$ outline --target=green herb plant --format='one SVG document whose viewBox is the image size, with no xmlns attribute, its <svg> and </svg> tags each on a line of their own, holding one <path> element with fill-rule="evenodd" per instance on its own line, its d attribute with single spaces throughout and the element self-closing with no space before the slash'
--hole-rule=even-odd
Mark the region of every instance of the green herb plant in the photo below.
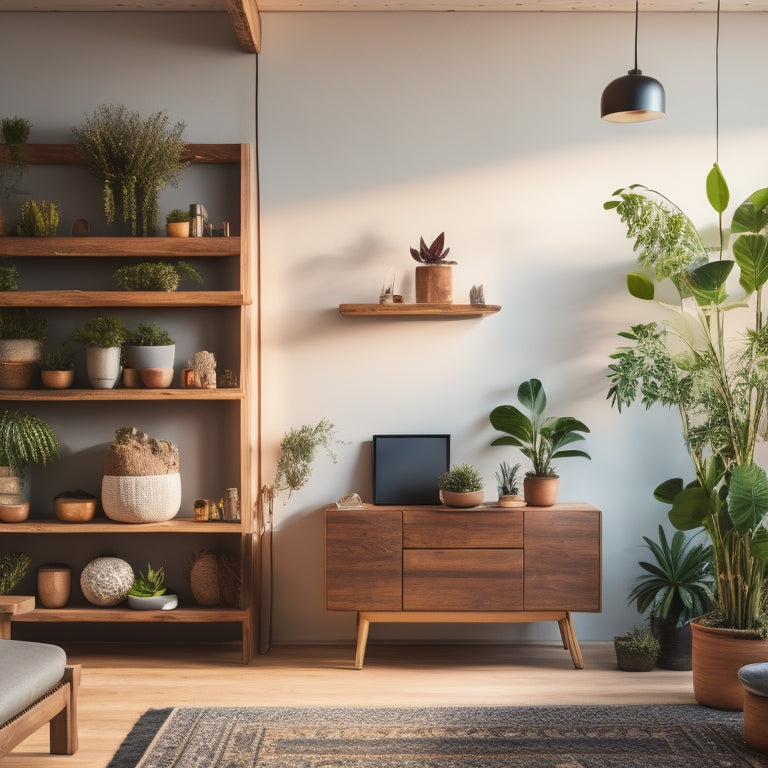
<svg viewBox="0 0 768 768">
<path fill-rule="evenodd" d="M 190 215 L 189 210 L 181 209 L 172 209 L 166 216 L 166 223 L 181 223 L 190 221 Z"/>
<path fill-rule="evenodd" d="M 111 224 L 117 219 L 130 223 L 132 235 L 149 235 L 155 232 L 158 211 L 159 192 L 168 184 L 176 186 L 180 173 L 186 165 L 182 160 L 184 122 L 171 125 L 166 111 L 159 111 L 146 118 L 122 105 L 102 104 L 80 126 L 72 129 L 85 164 L 103 183 L 103 203 L 106 223 Z"/>
<path fill-rule="evenodd" d="M 462 493 L 465 492 L 474 492 L 483 490 L 484 485 L 482 477 L 477 469 L 473 466 L 467 463 L 452 465 L 448 472 L 441 474 L 437 480 L 439 489 L 445 491 Z"/>
<path fill-rule="evenodd" d="M 140 571 L 135 577 L 128 594 L 137 597 L 148 597 L 161 596 L 167 592 L 167 588 L 165 585 L 165 575 L 164 568 L 152 569 L 150 564 L 148 564 L 146 574 Z"/>
<path fill-rule="evenodd" d="M 15 409 L 6 409 L 0 415 L 0 466 L 7 466 L 16 474 L 31 464 L 46 465 L 60 456 L 58 439 L 52 427 L 40 418 L 28 412 Z"/>
<path fill-rule="evenodd" d="M 18 276 L 18 271 L 14 263 L 9 263 L 7 264 L 0 264 L 0 292 L 7 291 L 15 291 L 19 289 Z"/>
<path fill-rule="evenodd" d="M 87 347 L 100 347 L 104 348 L 119 347 L 125 342 L 128 330 L 122 320 L 114 316 L 99 316 L 90 320 L 83 326 L 76 328 L 75 338 Z"/>
<path fill-rule="evenodd" d="M 38 364 L 39 370 L 56 371 L 64 371 L 73 369 L 76 352 L 70 342 L 66 342 L 51 350 L 43 350 Z"/>
<path fill-rule="evenodd" d="M 20 220 L 17 226 L 17 234 L 21 236 L 31 236 L 42 237 L 55 236 L 59 225 L 60 217 L 59 210 L 56 204 L 44 200 L 40 201 L 30 200 L 23 203 L 20 213 Z"/>
<path fill-rule="evenodd" d="M 614 645 L 617 652 L 624 652 L 632 655 L 639 656 L 655 661 L 658 657 L 661 649 L 659 641 L 654 635 L 649 628 L 641 628 L 635 627 L 629 632 L 623 635 L 614 637 Z"/>
<path fill-rule="evenodd" d="M 517 397 L 525 412 L 512 405 L 502 405 L 493 409 L 489 416 L 492 427 L 507 435 L 496 439 L 490 445 L 518 446 L 522 454 L 531 461 L 533 471 L 526 474 L 541 477 L 556 477 L 556 468 L 552 463 L 554 459 L 573 457 L 591 458 L 585 451 L 577 449 L 565 449 L 566 446 L 585 439 L 582 434 L 590 431 L 582 422 L 572 417 L 544 417 L 547 401 L 542 383 L 536 378 L 521 383 L 517 392 Z"/>
<path fill-rule="evenodd" d="M 0 339 L 25 339 L 34 340 L 42 343 L 46 337 L 48 329 L 48 321 L 44 316 L 28 308 L 8 308 L 0 311 Z"/>
<path fill-rule="evenodd" d="M 162 329 L 154 322 L 140 324 L 134 329 L 127 331 L 125 343 L 138 346 L 169 346 L 175 343 L 166 330 Z"/>
<path fill-rule="evenodd" d="M 117 269 L 113 276 L 120 289 L 138 291 L 175 291 L 183 279 L 202 284 L 203 280 L 199 272 L 186 261 L 173 262 L 159 262 L 144 262 L 124 266 Z"/>
<path fill-rule="evenodd" d="M 32 561 L 29 555 L 20 552 L 0 554 L 0 595 L 7 595 L 12 593 L 22 580 L 30 566 Z"/>
<path fill-rule="evenodd" d="M 731 193 L 717 163 L 706 178 L 706 196 L 718 219 L 718 238 L 713 251 L 682 210 L 660 193 L 638 185 L 618 190 L 604 208 L 617 212 L 635 244 L 641 269 L 627 277 L 628 292 L 637 299 L 657 302 L 663 307 L 665 320 L 635 326 L 619 334 L 626 343 L 611 356 L 608 398 L 619 411 L 638 400 L 647 408 L 657 404 L 677 410 L 695 476 L 691 483 L 677 477 L 659 484 L 653 495 L 670 506 L 669 520 L 680 531 L 702 529 L 712 541 L 718 613 L 711 618 L 716 625 L 768 635 L 766 575 L 768 566 L 768 475 L 754 460 L 755 446 L 762 431 L 768 387 L 768 330 L 763 309 L 763 290 L 768 278 L 768 187 L 755 192 L 736 208 L 731 223 L 732 243 L 726 240 L 723 218 Z"/>
</svg>

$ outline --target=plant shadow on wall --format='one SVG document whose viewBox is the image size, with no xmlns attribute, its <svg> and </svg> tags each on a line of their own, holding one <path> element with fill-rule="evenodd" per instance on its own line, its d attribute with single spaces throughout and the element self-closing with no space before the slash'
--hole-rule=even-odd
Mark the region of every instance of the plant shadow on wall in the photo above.
<svg viewBox="0 0 768 768">
<path fill-rule="evenodd" d="M 705 180 L 707 197 L 718 218 L 718 241 L 711 249 L 691 221 L 669 198 L 640 185 L 618 190 L 604 207 L 619 214 L 630 238 L 634 238 L 641 271 L 631 273 L 626 281 L 632 297 L 657 302 L 666 312 L 665 320 L 635 326 L 619 334 L 629 343 L 611 355 L 609 398 L 618 411 L 639 400 L 646 408 L 658 404 L 678 410 L 695 477 L 689 483 L 678 477 L 664 482 L 653 492 L 657 499 L 670 505 L 669 520 L 678 530 L 701 530 L 709 537 L 713 549 L 716 610 L 701 620 L 704 624 L 737 630 L 765 638 L 768 634 L 766 579 L 768 559 L 768 476 L 755 461 L 756 443 L 764 436 L 766 397 L 768 386 L 768 331 L 762 305 L 763 289 L 768 277 L 768 188 L 756 191 L 735 209 L 731 225 L 732 244 L 723 225 L 723 214 L 729 203 L 729 190 L 717 163 Z M 696 625 L 694 621 L 694 686 L 696 690 Z"/>
</svg>

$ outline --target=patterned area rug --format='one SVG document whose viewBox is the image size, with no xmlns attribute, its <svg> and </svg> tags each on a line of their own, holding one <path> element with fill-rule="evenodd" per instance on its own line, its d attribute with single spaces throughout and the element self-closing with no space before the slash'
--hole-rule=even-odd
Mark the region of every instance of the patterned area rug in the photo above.
<svg viewBox="0 0 768 768">
<path fill-rule="evenodd" d="M 182 708 L 150 710 L 141 717 L 107 768 L 684 768 L 768 768 L 768 755 L 755 754 L 743 742 L 743 714 L 708 709 L 697 705 L 669 706 L 584 706 L 455 708 Z"/>
</svg>

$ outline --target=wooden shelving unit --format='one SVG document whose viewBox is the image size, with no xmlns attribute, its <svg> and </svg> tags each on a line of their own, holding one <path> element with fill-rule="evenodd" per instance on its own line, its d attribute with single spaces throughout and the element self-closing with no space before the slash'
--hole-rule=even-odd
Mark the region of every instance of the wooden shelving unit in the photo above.
<svg viewBox="0 0 768 768">
<path fill-rule="evenodd" d="M 501 308 L 499 305 L 445 304 L 408 304 L 402 303 L 380 304 L 339 304 L 339 313 L 344 316 L 353 317 L 396 317 L 457 318 L 475 318 L 482 317 L 499 312 Z"/>
<path fill-rule="evenodd" d="M 100 608 L 77 601 L 77 574 L 73 573 L 73 600 L 63 609 L 38 608 L 14 619 L 28 625 L 38 623 L 237 624 L 240 628 L 243 661 L 251 659 L 258 615 L 253 560 L 258 548 L 254 511 L 258 484 L 254 468 L 258 466 L 251 422 L 251 359 L 256 337 L 251 309 L 252 260 L 250 246 L 252 154 L 250 144 L 192 145 L 187 146 L 183 157 L 193 163 L 232 164 L 239 165 L 240 234 L 236 236 L 174 239 L 163 237 L 112 238 L 106 237 L 0 238 L 0 255 L 18 260 L 99 259 L 125 259 L 168 258 L 237 260 L 236 283 L 223 290 L 178 291 L 173 293 L 106 290 L 39 290 L 2 293 L 3 306 L 65 310 L 79 308 L 166 308 L 185 313 L 185 320 L 195 323 L 195 308 L 225 309 L 227 313 L 236 312 L 239 341 L 239 387 L 212 389 L 138 389 L 0 390 L 0 407 L 10 407 L 15 403 L 34 409 L 37 403 L 46 408 L 92 407 L 93 420 L 104 419 L 110 408 L 129 402 L 137 410 L 162 401 L 170 409 L 192 402 L 204 412 L 207 403 L 220 403 L 238 425 L 227 438 L 229 451 L 239 456 L 238 472 L 241 509 L 240 523 L 198 522 L 188 515 L 159 523 L 125 524 L 98 517 L 88 523 L 64 523 L 32 509 L 26 522 L 0 525 L 0 552 L 23 540 L 36 568 L 35 545 L 62 537 L 95 536 L 100 543 L 93 553 L 94 558 L 107 548 L 119 556 L 121 541 L 142 541 L 135 536 L 161 536 L 164 546 L 185 551 L 184 537 L 203 535 L 213 551 L 221 544 L 237 542 L 241 564 L 241 597 L 237 606 L 206 607 L 187 601 L 172 611 L 134 611 L 124 607 Z M 76 145 L 34 144 L 23 147 L 27 164 L 79 164 Z M 0 163 L 9 161 L 7 148 L 0 145 Z M 69 548 L 60 541 L 63 561 Z M 202 450 L 204 446 L 185 446 L 185 450 Z M 33 482 L 44 482 L 39 472 Z M 190 515 L 191 509 L 184 509 L 179 514 Z M 227 315 L 231 324 L 235 316 Z"/>
</svg>

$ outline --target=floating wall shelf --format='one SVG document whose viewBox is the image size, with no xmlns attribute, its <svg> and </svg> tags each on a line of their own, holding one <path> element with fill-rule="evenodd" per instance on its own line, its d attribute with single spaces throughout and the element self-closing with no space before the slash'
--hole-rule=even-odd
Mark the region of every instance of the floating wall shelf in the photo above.
<svg viewBox="0 0 768 768">
<path fill-rule="evenodd" d="M 399 303 L 383 304 L 339 304 L 339 313 L 344 316 L 355 317 L 388 317 L 395 316 L 445 318 L 476 318 L 500 312 L 500 305 L 444 304 L 428 304 L 424 303 L 414 304 Z"/>
</svg>

